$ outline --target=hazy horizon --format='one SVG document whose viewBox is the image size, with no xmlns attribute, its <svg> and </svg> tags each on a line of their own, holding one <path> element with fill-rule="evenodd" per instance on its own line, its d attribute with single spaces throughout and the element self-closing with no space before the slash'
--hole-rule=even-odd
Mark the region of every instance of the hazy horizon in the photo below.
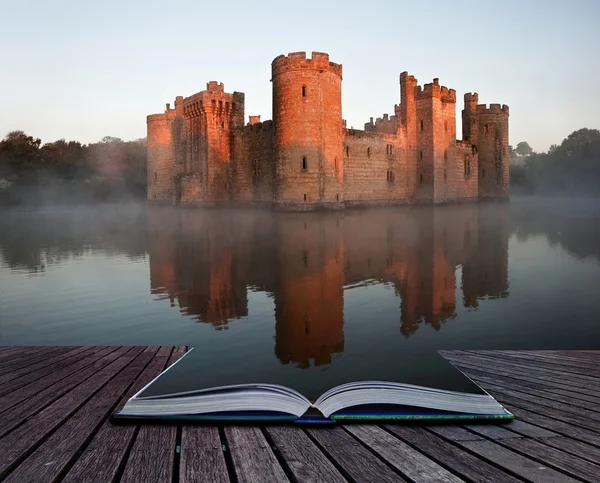
<svg viewBox="0 0 600 483">
<path fill-rule="evenodd" d="M 96 5 L 65 0 L 51 3 L 30 2 L 4 4 L 5 27 L 0 34 L 0 43 L 5 47 L 6 72 L 0 98 L 4 114 L 0 120 L 0 137 L 13 130 L 22 130 L 47 142 L 62 138 L 89 143 L 108 135 L 130 140 L 146 136 L 145 115 L 164 111 L 165 104 L 179 95 L 188 96 L 205 88 L 209 80 L 224 82 L 226 90 L 246 93 L 246 116 L 257 113 L 264 119 L 271 119 L 270 63 L 278 55 L 296 51 L 324 51 L 344 67 L 343 116 L 349 127 L 360 129 L 370 118 L 393 113 L 393 105 L 399 102 L 399 73 L 407 70 L 423 85 L 438 76 L 441 84 L 457 90 L 457 125 L 460 138 L 460 114 L 464 92 L 479 92 L 480 102 L 510 105 L 510 142 L 528 141 L 535 151 L 545 150 L 581 127 L 598 128 L 599 98 L 582 99 L 590 83 L 600 76 L 600 65 L 594 61 L 599 40 L 600 3 L 594 1 L 546 2 L 545 6 L 509 1 L 501 6 L 472 1 L 424 2 L 408 6 L 386 0 L 341 10 L 334 2 L 308 0 L 291 6 L 265 2 L 208 5 L 190 1 L 118 3 L 112 0 Z"/>
</svg>

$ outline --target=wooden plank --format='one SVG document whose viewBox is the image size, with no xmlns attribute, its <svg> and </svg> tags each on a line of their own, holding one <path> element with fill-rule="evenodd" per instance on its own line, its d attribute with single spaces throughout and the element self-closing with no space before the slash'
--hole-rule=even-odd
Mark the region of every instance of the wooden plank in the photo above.
<svg viewBox="0 0 600 483">
<path fill-rule="evenodd" d="M 535 438 L 545 438 L 558 436 L 558 433 L 553 432 L 543 428 L 526 422 L 519 419 L 513 419 L 506 427 L 511 431 L 516 432 L 524 436 Z"/>
<path fill-rule="evenodd" d="M 219 434 L 219 429 L 215 426 L 193 426 L 187 425 L 182 428 L 181 452 L 180 459 L 180 470 L 179 479 L 180 483 L 195 483 L 200 481 L 204 481 L 218 483 L 228 483 L 230 480 L 228 473 L 222 445 Z M 72 480 L 75 483 L 79 480 Z"/>
<path fill-rule="evenodd" d="M 567 483 L 577 481 L 566 474 L 550 468 L 520 454 L 506 448 L 494 442 L 487 440 L 481 440 L 479 441 L 468 441 L 456 443 L 461 446 L 468 449 L 483 458 L 509 471 L 518 476 L 535 483 Z"/>
<path fill-rule="evenodd" d="M 306 433 L 297 427 L 285 426 L 269 426 L 265 428 L 266 433 L 273 443 L 273 447 L 275 451 L 280 453 L 283 461 L 289 471 L 297 481 L 308 482 L 316 482 L 320 481 L 335 482 L 343 482 L 347 481 L 335 467 L 319 449 Z"/>
<path fill-rule="evenodd" d="M 454 356 L 454 360 L 464 360 L 475 364 L 481 367 L 488 367 L 488 366 L 500 368 L 504 370 L 509 369 L 516 372 L 520 372 L 524 371 L 533 374 L 540 374 L 551 375 L 556 379 L 563 381 L 567 381 L 571 384 L 577 383 L 582 386 L 587 387 L 592 387 L 600 389 L 600 379 L 588 375 L 578 374 L 571 372 L 567 372 L 551 367 L 544 367 L 539 363 L 523 363 L 522 361 L 510 360 L 508 358 L 502 359 L 495 357 L 462 353 L 458 356 Z"/>
<path fill-rule="evenodd" d="M 157 483 L 164 482 L 171 482 L 176 445 L 176 432 L 172 430 L 171 425 L 167 426 L 156 424 L 144 423 L 141 427 L 136 439 L 120 482 L 140 482 L 145 481 Z"/>
<path fill-rule="evenodd" d="M 80 354 L 85 353 L 86 355 L 100 349 L 100 348 L 87 347 L 83 346 L 81 347 L 77 347 L 71 350 L 55 356 L 22 368 L 13 370 L 4 374 L 0 374 L 0 386 L 5 383 L 46 367 L 46 366 L 54 364 L 63 360 L 71 360 L 71 357 Z"/>
<path fill-rule="evenodd" d="M 377 475 L 377 482 L 394 482 L 407 480 L 393 470 L 348 433 L 340 427 L 332 428 L 311 428 L 307 430 L 309 434 L 329 456 L 337 463 L 338 467 L 346 477 L 352 480 L 362 482 L 373 481 L 373 477 Z"/>
<path fill-rule="evenodd" d="M 573 439 L 573 438 L 557 436 L 552 438 L 543 438 L 541 441 L 547 445 L 552 446 L 563 451 L 567 452 L 596 463 L 600 461 L 600 448 L 592 446 L 586 443 Z"/>
<path fill-rule="evenodd" d="M 102 349 L 102 347 L 89 349 L 87 352 L 77 354 L 65 359 L 56 362 L 52 358 L 44 365 L 33 372 L 28 373 L 14 379 L 2 383 L 0 387 L 0 396 L 13 392 L 24 386 L 36 381 L 43 379 L 47 375 L 55 373 L 63 368 L 72 366 L 76 362 L 85 360 L 88 355 L 96 352 Z"/>
<path fill-rule="evenodd" d="M 568 422 L 562 421 L 554 417 L 543 415 L 511 404 L 510 409 L 520 421 L 528 422 L 529 423 L 578 440 L 600 447 L 600 435 L 597 433 L 578 426 L 573 425 Z"/>
<path fill-rule="evenodd" d="M 2 361 L 6 359 L 11 359 L 17 353 L 23 353 L 37 350 L 41 350 L 42 346 L 0 346 L 0 366 L 2 365 Z"/>
<path fill-rule="evenodd" d="M 570 367 L 579 368 L 581 367 L 587 369 L 591 368 L 598 362 L 590 358 L 578 356 L 567 356 L 549 353 L 545 353 L 538 351 L 492 351 L 511 357 L 518 357 L 529 360 L 555 363 Z M 480 353 L 485 351 L 465 351 L 469 353 Z"/>
<path fill-rule="evenodd" d="M 170 481 L 173 474 L 177 429 L 176 424 L 155 424 L 145 423 L 141 426 L 127 459 L 123 475 L 121 481 L 128 482 L 146 481 L 161 482 Z M 181 356 L 171 357 L 174 348 L 170 346 L 163 346 L 157 352 L 155 359 L 164 361 L 161 365 L 166 368 Z"/>
<path fill-rule="evenodd" d="M 4 412 L 0 413 L 0 437 L 4 436 L 13 429 L 35 414 L 90 377 L 92 377 L 101 369 L 114 360 L 114 357 L 110 358 L 106 356 L 115 351 L 116 347 L 109 347 L 95 354 L 86 361 L 89 365 L 82 369 L 51 385 L 39 392 L 26 398 L 17 405 Z M 92 364 L 96 359 L 105 364 L 97 366 Z"/>
<path fill-rule="evenodd" d="M 567 453 L 543 443 L 529 439 L 520 439 L 516 440 L 506 440 L 501 442 L 506 446 L 521 453 L 540 461 L 545 465 L 558 469 L 576 478 L 580 478 L 586 481 L 593 482 L 597 482 L 600 474 L 600 465 L 578 457 L 572 454 Z"/>
<path fill-rule="evenodd" d="M 463 427 L 455 425 L 449 424 L 429 424 L 426 426 L 429 431 L 435 432 L 434 433 L 451 441 L 466 441 L 479 440 L 483 439 L 483 437 L 474 433 L 469 431 Z"/>
<path fill-rule="evenodd" d="M 574 388 L 554 383 L 550 383 L 537 380 L 534 378 L 529 378 L 522 376 L 518 377 L 502 375 L 474 368 L 475 367 L 469 364 L 468 370 L 472 377 L 477 377 L 477 379 L 487 383 L 523 390 L 536 389 L 544 392 L 548 394 L 555 394 L 569 397 L 574 403 L 584 404 L 584 407 L 596 406 L 600 407 L 600 397 L 585 394 L 573 391 Z"/>
<path fill-rule="evenodd" d="M 478 435 L 483 436 L 492 440 L 499 440 L 520 438 L 524 437 L 522 435 L 512 431 L 510 431 L 512 422 L 501 426 L 500 425 L 488 424 L 470 424 L 465 428 Z"/>
<path fill-rule="evenodd" d="M 289 480 L 264 436 L 260 428 L 253 426 L 224 426 L 227 448 L 231 455 L 236 477 L 239 483 L 250 483 L 267 481 L 271 482 L 285 482 Z"/>
<path fill-rule="evenodd" d="M 19 353 L 19 354 L 4 360 L 0 366 L 0 372 L 3 374 L 11 370 L 35 363 L 50 356 L 62 353 L 72 349 L 71 347 L 53 346 L 49 346 L 33 353 Z"/>
<path fill-rule="evenodd" d="M 499 363 L 489 360 L 479 360 L 466 356 L 461 355 L 460 358 L 456 356 L 447 357 L 447 359 L 459 368 L 469 368 L 481 370 L 485 366 L 485 373 L 496 373 L 511 374 L 516 378 L 523 379 L 523 374 L 527 374 L 528 378 L 534 377 L 539 380 L 555 384 L 566 385 L 574 391 L 592 395 L 597 395 L 600 390 L 600 385 L 594 383 L 589 381 L 582 381 L 575 378 L 565 378 L 560 376 L 554 372 L 543 369 L 538 369 L 534 367 L 519 367 L 503 362 Z"/>
<path fill-rule="evenodd" d="M 78 361 L 39 380 L 33 381 L 28 385 L 18 388 L 18 390 L 0 397 L 0 414 L 17 404 L 29 398 L 63 379 L 67 376 L 72 374 L 89 365 L 91 360 L 93 364 L 102 364 L 104 363 L 93 359 L 85 359 Z M 108 359 L 116 360 L 125 352 L 130 348 L 119 348 L 115 347 L 110 349 L 109 353 L 105 357 Z"/>
<path fill-rule="evenodd" d="M 386 429 L 443 466 L 464 478 L 471 481 L 495 483 L 516 483 L 521 481 L 508 473 L 477 457 L 420 426 L 395 424 L 385 426 Z"/>
<path fill-rule="evenodd" d="M 429 458 L 381 428 L 374 425 L 348 425 L 344 428 L 351 433 L 364 444 L 368 446 L 378 455 L 399 471 L 411 481 L 456 483 L 464 481 L 453 474 Z"/>
<path fill-rule="evenodd" d="M 6 478 L 5 482 L 42 481 L 56 481 L 67 469 L 87 442 L 93 435 L 110 412 L 118 400 L 134 381 L 147 363 L 147 359 L 133 357 L 121 371 L 88 400 L 74 413 L 31 454 Z M 130 352 L 136 356 L 142 352 L 143 348 L 133 348 Z"/>
<path fill-rule="evenodd" d="M 600 382 L 600 375 L 595 368 L 584 365 L 580 367 L 573 367 L 560 361 L 547 361 L 539 357 L 535 357 L 530 354 L 521 354 L 517 352 L 510 355 L 504 354 L 498 351 L 482 351 L 475 353 L 470 351 L 469 354 L 473 354 L 479 357 L 490 358 L 502 361 L 506 361 L 512 364 L 517 364 L 530 367 L 543 368 L 560 373 L 562 375 L 567 375 L 574 374 L 580 377 L 584 375 L 589 376 L 596 382 Z"/>
<path fill-rule="evenodd" d="M 64 482 L 78 482 L 82 481 L 111 482 L 115 480 L 124 462 L 140 425 L 131 423 L 117 424 L 108 417 L 98 432 L 82 453 L 65 477 Z M 145 368 L 119 402 L 116 407 L 120 408 L 127 400 L 159 374 L 164 368 L 166 362 L 164 357 L 159 358 L 155 357 L 158 348 L 154 347 L 155 352 L 145 351 L 138 355 L 136 359 L 149 361 Z"/>
<path fill-rule="evenodd" d="M 138 348 L 125 348 L 127 352 L 98 373 L 92 378 L 79 385 L 18 427 L 0 439 L 0 446 L 5 450 L 0 453 L 0 478 L 13 469 L 16 464 L 30 453 L 46 438 L 73 414 L 91 397 L 134 359 L 138 352 Z"/>
</svg>

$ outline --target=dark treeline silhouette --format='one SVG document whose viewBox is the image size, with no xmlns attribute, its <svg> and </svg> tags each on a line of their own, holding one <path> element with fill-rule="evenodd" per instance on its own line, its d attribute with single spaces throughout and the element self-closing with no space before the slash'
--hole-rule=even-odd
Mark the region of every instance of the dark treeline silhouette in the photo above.
<svg viewBox="0 0 600 483">
<path fill-rule="evenodd" d="M 598 196 L 600 192 L 600 130 L 584 128 L 576 131 L 571 134 L 558 145 L 552 145 L 546 153 L 529 153 L 523 162 L 510 168 L 511 184 L 511 189 L 515 192 L 526 194 L 582 196 Z"/>
<path fill-rule="evenodd" d="M 0 205 L 85 202 L 144 198 L 146 188 L 146 144 L 144 139 L 126 142 L 120 139 L 107 136 L 97 143 L 83 145 L 76 141 L 60 140 L 43 144 L 41 139 L 32 137 L 21 131 L 11 131 L 0 143 Z"/>
</svg>

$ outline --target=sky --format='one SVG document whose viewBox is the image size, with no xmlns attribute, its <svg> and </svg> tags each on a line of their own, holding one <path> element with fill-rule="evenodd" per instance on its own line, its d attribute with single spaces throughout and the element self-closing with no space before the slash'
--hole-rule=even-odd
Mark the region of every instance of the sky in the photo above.
<svg viewBox="0 0 600 483">
<path fill-rule="evenodd" d="M 225 83 L 226 92 L 240 91 L 246 94 L 246 116 L 259 114 L 263 120 L 272 118 L 270 67 L 275 56 L 297 51 L 330 53 L 330 60 L 343 64 L 342 100 L 347 126 L 361 129 L 370 118 L 393 113 L 393 105 L 399 103 L 399 73 L 407 70 L 423 85 L 438 76 L 441 84 L 457 90 L 457 135 L 461 133 L 460 113 L 465 92 L 479 92 L 479 103 L 497 103 L 510 105 L 510 144 L 526 141 L 537 151 L 544 151 L 579 128 L 600 128 L 600 97 L 596 83 L 600 76 L 600 0 L 487 0 L 421 1 L 379 0 L 347 2 L 324 0 L 278 1 L 120 0 L 0 0 L 2 23 L 0 31 L 0 137 L 17 128 L 46 142 L 63 138 L 88 143 L 109 135 L 129 140 L 146 136 L 146 115 L 161 112 L 178 95 L 189 96 L 204 89 L 210 79 Z"/>
</svg>

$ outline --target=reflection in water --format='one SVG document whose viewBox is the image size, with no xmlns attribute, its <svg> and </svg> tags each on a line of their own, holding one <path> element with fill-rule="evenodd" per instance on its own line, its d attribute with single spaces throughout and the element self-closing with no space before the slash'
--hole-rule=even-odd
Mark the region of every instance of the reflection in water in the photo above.
<svg viewBox="0 0 600 483">
<path fill-rule="evenodd" d="M 588 347 L 598 330 L 593 323 L 596 312 L 594 297 L 589 295 L 600 282 L 600 207 L 597 203 L 556 200 L 513 199 L 510 204 L 489 204 L 437 207 L 414 207 L 303 214 L 256 211 L 174 209 L 170 207 L 111 206 L 30 213 L 0 212 L 0 343 L 141 344 L 186 344 L 210 341 L 216 351 L 246 351 L 245 346 L 267 343 L 270 355 L 281 367 L 328 368 L 334 359 L 354 357 L 364 344 L 388 348 L 402 341 L 411 341 L 401 349 L 435 348 L 537 348 L 570 347 Z M 548 300 L 567 300 L 571 303 L 547 304 Z M 574 320 L 566 335 L 564 320 Z M 234 350 L 222 344 L 238 343 Z"/>
<path fill-rule="evenodd" d="M 400 299 L 400 331 L 406 338 L 416 332 L 421 324 L 427 324 L 438 330 L 442 324 L 456 316 L 457 266 L 462 266 L 462 288 L 465 306 L 476 307 L 480 298 L 508 296 L 508 246 L 509 228 L 508 205 L 487 207 L 472 205 L 435 210 L 428 208 L 362 211 L 343 214 L 274 214 L 263 212 L 232 212 L 224 216 L 222 212 L 189 210 L 153 209 L 148 212 L 148 232 L 152 293 L 164 295 L 186 315 L 194 315 L 198 321 L 209 323 L 218 329 L 227 328 L 228 321 L 248 315 L 247 287 L 259 287 L 270 294 L 275 303 L 275 354 L 282 363 L 295 363 L 302 367 L 331 363 L 332 354 L 344 351 L 344 294 L 351 294 L 350 287 L 373 281 L 390 285 Z"/>
</svg>

